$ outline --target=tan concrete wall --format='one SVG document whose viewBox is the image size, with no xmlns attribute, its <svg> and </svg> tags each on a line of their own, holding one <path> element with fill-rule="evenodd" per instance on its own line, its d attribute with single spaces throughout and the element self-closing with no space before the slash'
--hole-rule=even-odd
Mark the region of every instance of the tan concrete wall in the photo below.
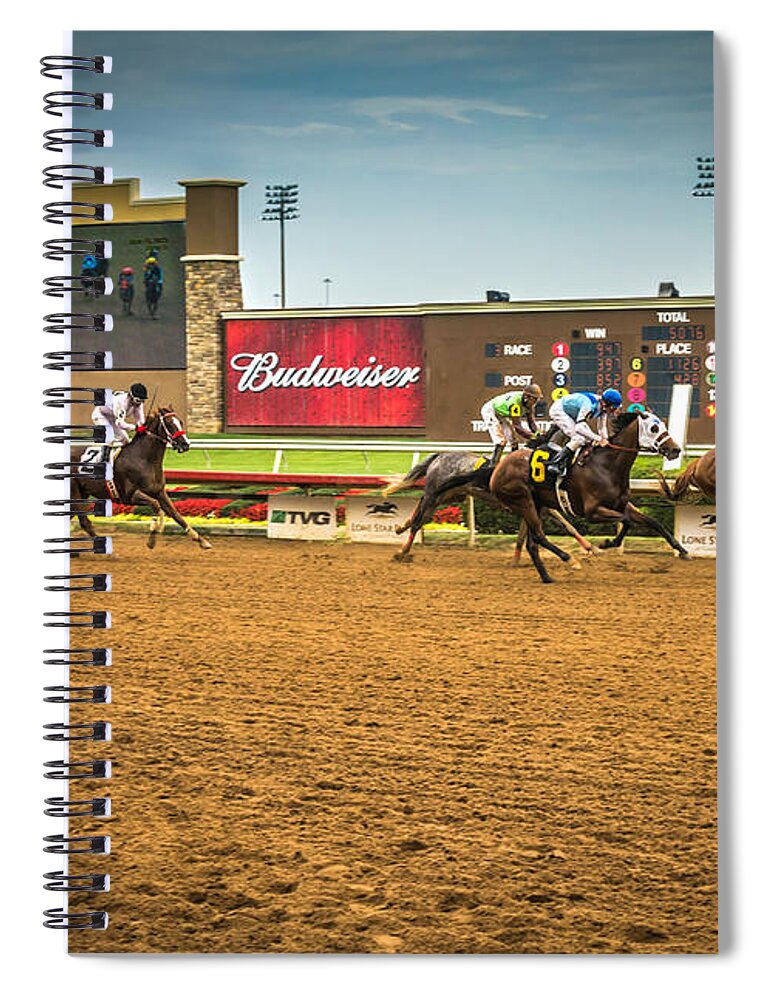
<svg viewBox="0 0 770 1000">
<path fill-rule="evenodd" d="M 180 196 L 157 198 L 141 198 L 139 178 L 120 178 L 114 180 L 112 185 L 77 184 L 73 185 L 73 200 L 111 205 L 113 214 L 112 222 L 169 221 L 184 221 L 186 216 L 186 201 L 184 195 Z M 73 225 L 108 225 L 91 219 L 73 219 Z"/>
</svg>

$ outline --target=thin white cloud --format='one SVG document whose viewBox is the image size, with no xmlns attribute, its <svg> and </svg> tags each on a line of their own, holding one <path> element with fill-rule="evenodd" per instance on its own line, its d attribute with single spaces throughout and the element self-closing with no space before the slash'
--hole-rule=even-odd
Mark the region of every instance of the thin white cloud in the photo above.
<svg viewBox="0 0 770 1000">
<path fill-rule="evenodd" d="M 235 124 L 231 128 L 241 131 L 257 132 L 275 137 L 300 137 L 313 136 L 321 134 L 333 134 L 350 133 L 355 131 L 349 127 L 327 122 L 310 121 L 291 126 L 277 125 Z"/>
<path fill-rule="evenodd" d="M 404 121 L 404 117 L 418 116 L 439 118 L 463 125 L 474 124 L 474 115 L 480 113 L 510 118 L 544 119 L 546 115 L 531 112 L 518 106 L 493 101 L 437 97 L 373 97 L 354 100 L 350 106 L 354 114 L 371 118 L 380 126 L 399 131 L 418 131 L 420 127 L 412 122 Z"/>
</svg>

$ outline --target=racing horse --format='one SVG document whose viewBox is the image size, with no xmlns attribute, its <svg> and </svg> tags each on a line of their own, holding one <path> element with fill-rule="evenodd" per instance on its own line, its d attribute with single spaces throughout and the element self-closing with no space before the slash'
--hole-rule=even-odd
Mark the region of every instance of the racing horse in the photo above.
<svg viewBox="0 0 770 1000">
<path fill-rule="evenodd" d="M 656 471 L 656 475 L 660 483 L 661 490 L 668 499 L 674 501 L 681 501 L 689 498 L 697 499 L 697 495 L 691 494 L 691 489 L 699 492 L 712 502 L 716 500 L 716 453 L 714 448 L 703 455 L 691 461 L 683 471 L 677 476 L 672 485 L 667 482 L 662 473 Z"/>
<path fill-rule="evenodd" d="M 639 451 L 644 450 L 661 454 L 666 458 L 676 458 L 680 453 L 680 447 L 671 437 L 664 422 L 650 410 L 618 413 L 611 418 L 609 443 L 606 447 L 592 448 L 584 462 L 575 463 L 566 482 L 567 498 L 573 513 L 590 521 L 618 523 L 619 529 L 614 538 L 602 540 L 599 549 L 618 548 L 632 524 L 644 525 L 663 537 L 682 559 L 690 558 L 686 550 L 665 526 L 630 503 L 630 471 Z M 531 459 L 527 458 L 525 469 L 501 463 L 495 471 L 490 486 L 492 493 L 504 504 L 508 495 L 520 489 L 522 477 L 528 478 L 538 510 L 559 503 L 553 482 L 532 482 Z M 523 543 L 523 534 L 520 530 L 516 546 L 515 562 L 519 560 Z M 532 555 L 529 538 L 527 547 Z"/>
<path fill-rule="evenodd" d="M 410 553 L 417 534 L 430 519 L 439 503 L 454 497 L 461 498 L 470 495 L 501 506 L 489 489 L 490 468 L 482 455 L 460 451 L 451 451 L 432 454 L 415 466 L 402 478 L 392 483 L 381 492 L 383 496 L 411 487 L 424 478 L 423 494 L 411 516 L 401 525 L 396 528 L 396 535 L 409 531 L 408 538 L 393 558 L 398 561 L 405 561 L 411 558 Z M 588 554 L 596 550 L 557 509 L 542 509 L 560 523 L 567 532 L 573 536 Z M 473 481 L 468 485 L 459 485 L 457 489 L 447 491 L 445 485 L 449 478 L 471 476 Z M 541 441 L 547 439 L 547 435 L 536 440 Z"/>
<path fill-rule="evenodd" d="M 148 419 L 143 432 L 135 434 L 131 441 L 122 447 L 113 464 L 113 484 L 120 501 L 126 504 L 149 504 L 153 514 L 147 546 L 151 549 L 155 547 L 157 534 L 163 530 L 166 515 L 172 518 L 190 538 L 204 549 L 211 549 L 211 543 L 199 534 L 177 511 L 167 493 L 162 461 L 168 445 L 180 454 L 189 450 L 190 444 L 181 421 L 171 406 L 161 408 Z M 80 475 L 73 478 L 71 486 L 71 499 L 87 501 L 89 497 L 100 499 L 114 499 L 106 482 Z M 81 511 L 74 508 L 81 528 L 91 537 L 97 537 L 91 521 L 87 514 L 88 506 L 85 502 Z"/>
</svg>

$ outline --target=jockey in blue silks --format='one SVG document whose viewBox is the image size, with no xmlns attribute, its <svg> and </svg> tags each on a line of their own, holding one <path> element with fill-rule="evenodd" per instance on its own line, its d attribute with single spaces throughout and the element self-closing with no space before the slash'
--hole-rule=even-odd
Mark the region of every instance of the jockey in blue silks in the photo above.
<svg viewBox="0 0 770 1000">
<path fill-rule="evenodd" d="M 607 415 L 622 405 L 622 397 L 616 389 L 606 389 L 600 396 L 586 391 L 571 393 L 556 400 L 550 408 L 549 415 L 552 421 L 568 438 L 567 443 L 545 468 L 559 477 L 565 475 L 577 451 L 584 445 L 593 444 L 602 447 L 608 445 L 606 423 Z M 587 424 L 588 418 L 599 418 L 599 434 Z"/>
</svg>

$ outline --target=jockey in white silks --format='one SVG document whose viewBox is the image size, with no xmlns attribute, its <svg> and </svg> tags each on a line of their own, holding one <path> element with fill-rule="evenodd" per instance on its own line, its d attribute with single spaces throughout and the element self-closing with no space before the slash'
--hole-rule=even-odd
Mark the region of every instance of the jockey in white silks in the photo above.
<svg viewBox="0 0 770 1000">
<path fill-rule="evenodd" d="M 599 396 L 590 392 L 577 392 L 566 395 L 556 400 L 550 408 L 549 415 L 552 421 L 568 438 L 567 443 L 547 466 L 547 470 L 561 476 L 566 473 L 576 452 L 585 445 L 592 444 L 602 447 L 608 445 L 606 422 L 608 413 L 617 409 L 622 403 L 622 397 L 616 389 L 607 389 Z M 586 421 L 593 417 L 598 417 L 600 432 L 595 432 Z"/>
<path fill-rule="evenodd" d="M 91 415 L 92 423 L 96 426 L 110 427 L 113 434 L 113 445 L 123 445 L 129 442 L 129 431 L 143 432 L 145 428 L 144 402 L 148 399 L 148 391 L 142 383 L 135 383 L 127 390 L 115 391 L 112 395 L 109 404 L 95 407 Z M 110 448 L 106 447 L 106 459 Z"/>
</svg>

